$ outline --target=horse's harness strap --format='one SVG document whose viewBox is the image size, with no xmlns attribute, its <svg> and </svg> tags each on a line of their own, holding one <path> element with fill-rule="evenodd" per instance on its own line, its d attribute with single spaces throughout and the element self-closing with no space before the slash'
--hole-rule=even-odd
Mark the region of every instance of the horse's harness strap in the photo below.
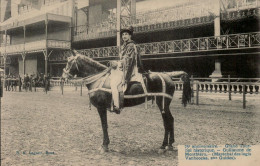
<svg viewBox="0 0 260 166">
<path fill-rule="evenodd" d="M 144 94 L 130 95 L 124 95 L 124 98 L 128 99 L 137 98 L 143 97 L 154 96 L 162 96 L 167 98 L 172 99 L 172 96 L 168 94 L 164 93 L 148 93 Z M 104 91 L 110 93 L 112 92 L 111 89 L 103 88 L 96 88 L 88 91 L 89 94 L 99 90 Z"/>
<path fill-rule="evenodd" d="M 103 88 L 94 88 L 96 89 L 92 89 L 88 91 L 89 94 L 99 90 L 104 91 L 110 93 L 112 93 L 112 90 L 111 89 Z"/>
<path fill-rule="evenodd" d="M 145 84 L 144 81 L 143 77 L 142 76 L 141 83 L 141 84 L 143 88 L 145 94 L 147 94 L 147 89 Z"/>
<path fill-rule="evenodd" d="M 88 77 L 82 78 L 78 80 L 72 80 L 69 82 L 75 83 L 79 83 L 77 82 L 88 84 L 90 84 L 96 81 L 102 77 L 110 71 L 110 68 L 107 69 L 100 73 L 96 75 Z"/>
<path fill-rule="evenodd" d="M 159 73 L 155 73 L 158 75 L 162 82 L 162 92 L 165 93 L 166 93 L 166 85 L 165 81 Z"/>
<path fill-rule="evenodd" d="M 99 85 L 98 88 L 102 88 L 105 82 L 110 74 L 111 73 L 107 73 L 105 77 L 104 77 L 102 81 Z"/>
<path fill-rule="evenodd" d="M 165 81 L 162 76 L 158 73 L 156 73 L 162 81 L 162 93 L 166 93 L 166 85 Z M 165 99 L 163 95 L 162 102 L 162 113 L 165 113 L 164 109 L 165 103 Z"/>
<path fill-rule="evenodd" d="M 154 96 L 165 97 L 171 99 L 172 99 L 172 96 L 168 94 L 164 93 L 148 93 L 144 94 L 132 95 L 124 95 L 124 98 L 128 99 L 135 98 L 143 97 Z"/>
</svg>

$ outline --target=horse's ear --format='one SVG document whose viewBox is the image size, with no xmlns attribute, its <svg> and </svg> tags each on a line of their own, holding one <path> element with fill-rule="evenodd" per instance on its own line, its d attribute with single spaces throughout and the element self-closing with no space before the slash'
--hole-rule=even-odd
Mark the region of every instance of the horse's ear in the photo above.
<svg viewBox="0 0 260 166">
<path fill-rule="evenodd" d="M 72 51 L 73 56 L 75 56 L 80 53 L 74 49 Z"/>
<path fill-rule="evenodd" d="M 67 61 L 69 62 L 70 61 L 75 57 L 73 55 L 69 57 L 67 57 Z"/>
</svg>

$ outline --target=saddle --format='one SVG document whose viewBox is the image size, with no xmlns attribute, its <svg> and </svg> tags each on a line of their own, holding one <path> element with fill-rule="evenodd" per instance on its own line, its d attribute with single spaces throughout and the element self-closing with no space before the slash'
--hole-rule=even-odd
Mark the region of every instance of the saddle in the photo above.
<svg viewBox="0 0 260 166">
<path fill-rule="evenodd" d="M 122 89 L 122 90 L 125 94 L 130 84 L 131 85 L 136 82 L 141 83 L 141 84 L 143 88 L 144 92 L 147 92 L 147 86 L 146 88 L 147 83 L 147 79 L 144 74 L 138 72 L 138 70 L 137 66 L 135 66 L 131 75 L 131 77 L 129 81 L 123 84 Z M 123 75 L 124 75 L 122 68 L 122 66 L 121 62 L 117 61 L 112 61 L 111 64 L 111 73 L 110 78 L 117 84 L 122 83 L 120 82 L 124 81 Z"/>
</svg>

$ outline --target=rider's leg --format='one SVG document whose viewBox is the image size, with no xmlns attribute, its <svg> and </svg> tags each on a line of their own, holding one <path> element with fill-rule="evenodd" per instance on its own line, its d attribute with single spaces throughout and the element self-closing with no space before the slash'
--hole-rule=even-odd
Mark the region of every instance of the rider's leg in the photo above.
<svg viewBox="0 0 260 166">
<path fill-rule="evenodd" d="M 123 72 L 119 70 L 111 70 L 111 82 L 110 82 L 111 84 L 112 98 L 114 102 L 114 106 L 116 107 L 115 109 L 119 110 L 121 107 L 120 103 L 121 99 L 120 101 L 120 96 L 119 94 L 122 88 L 121 87 L 120 89 L 122 80 Z"/>
</svg>

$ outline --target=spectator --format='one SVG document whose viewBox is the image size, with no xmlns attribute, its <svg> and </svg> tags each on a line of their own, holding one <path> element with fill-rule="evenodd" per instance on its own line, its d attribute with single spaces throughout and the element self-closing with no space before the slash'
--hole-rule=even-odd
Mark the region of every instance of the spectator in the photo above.
<svg viewBox="0 0 260 166">
<path fill-rule="evenodd" d="M 30 75 L 29 80 L 29 91 L 33 92 L 32 91 L 33 81 L 33 75 Z"/>
<path fill-rule="evenodd" d="M 5 78 L 5 86 L 7 92 L 8 90 L 8 75 L 6 75 Z"/>
<path fill-rule="evenodd" d="M 26 92 L 27 92 L 29 85 L 29 77 L 27 73 L 24 78 L 24 84 Z"/>
<path fill-rule="evenodd" d="M 23 91 L 22 90 L 22 79 L 20 75 L 18 75 L 18 80 L 19 92 Z"/>
<path fill-rule="evenodd" d="M 11 81 L 11 77 L 9 73 L 7 80 L 7 90 L 10 91 Z"/>
</svg>

